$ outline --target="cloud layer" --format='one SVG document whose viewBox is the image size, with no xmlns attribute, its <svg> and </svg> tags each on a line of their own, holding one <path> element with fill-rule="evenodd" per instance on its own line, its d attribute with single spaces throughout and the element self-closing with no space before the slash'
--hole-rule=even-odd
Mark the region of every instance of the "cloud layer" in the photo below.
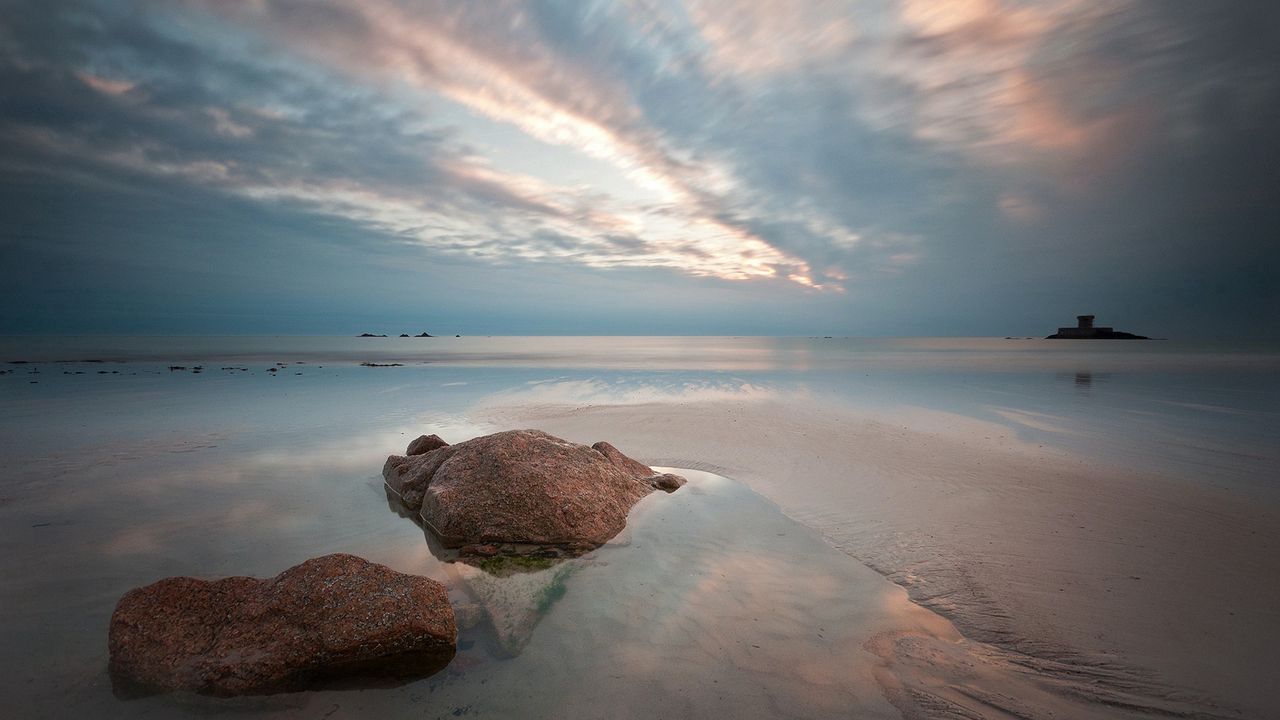
<svg viewBox="0 0 1280 720">
<path fill-rule="evenodd" d="M 503 285 L 513 303 L 562 314 L 562 332 L 602 331 L 588 309 L 652 298 L 651 309 L 674 316 L 670 331 L 786 332 L 777 321 L 854 332 L 1017 332 L 1090 309 L 1164 333 L 1188 312 L 1198 320 L 1230 316 L 1233 332 L 1261 327 L 1245 313 L 1277 309 L 1277 139 L 1279 13 L 1262 4 L 976 0 L 824 3 L 722 2 L 423 3 L 382 0 L 232 2 L 189 0 L 177 3 L 13 3 L 0 21 L 0 200 L 13 220 L 0 243 L 13 261 L 58 268 L 43 286 L 21 271 L 6 271 L 7 306 L 5 325 L 20 332 L 34 315 L 55 324 L 64 307 L 48 286 L 133 312 L 201 287 L 177 312 L 203 316 L 244 296 L 287 303 L 294 317 L 309 313 L 305 302 L 282 300 L 263 282 L 287 265 L 310 277 L 292 283 L 350 291 L 347 305 L 375 315 L 394 303 L 450 302 L 478 316 L 484 303 L 459 304 L 455 292 L 482 293 L 503 276 L 541 279 Z M 103 266 L 209 274 L 205 281 L 170 287 L 156 277 L 118 288 L 89 272 Z M 494 302 L 494 332 L 515 332 L 518 314 Z M 403 284 L 400 296 L 381 290 L 388 276 Z M 102 315 L 102 330 L 136 330 Z M 188 268 L 192 251 L 209 260 Z"/>
</svg>

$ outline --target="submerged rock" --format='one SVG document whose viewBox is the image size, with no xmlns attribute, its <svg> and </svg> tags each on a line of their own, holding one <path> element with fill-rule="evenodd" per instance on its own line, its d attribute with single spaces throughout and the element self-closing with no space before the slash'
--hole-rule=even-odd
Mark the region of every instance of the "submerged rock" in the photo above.
<svg viewBox="0 0 1280 720">
<path fill-rule="evenodd" d="M 648 481 L 652 484 L 654 488 L 670 493 L 675 491 L 685 484 L 686 479 L 678 475 L 670 473 L 663 473 L 652 476 Z"/>
<path fill-rule="evenodd" d="M 568 548 L 575 554 L 605 543 L 625 527 L 627 514 L 637 501 L 657 488 L 672 492 L 684 483 L 683 477 L 658 473 L 603 442 L 590 446 L 573 443 L 537 430 L 513 430 L 475 438 L 455 445 L 443 445 L 422 453 L 432 436 L 417 439 L 410 446 L 408 456 L 390 456 L 382 469 L 387 487 L 408 510 L 415 512 L 446 548 L 486 548 L 493 545 L 515 544 Z"/>
<path fill-rule="evenodd" d="M 443 668 L 453 656 L 456 642 L 455 618 L 443 585 L 428 578 L 403 574 L 352 555 L 333 554 L 304 562 L 270 579 L 234 577 L 211 581 L 187 577 L 168 578 L 124 594 L 113 613 L 109 633 L 110 670 L 118 695 L 135 696 L 180 689 L 221 696 L 274 693 L 330 685 L 384 684 L 423 677 Z"/>
</svg>

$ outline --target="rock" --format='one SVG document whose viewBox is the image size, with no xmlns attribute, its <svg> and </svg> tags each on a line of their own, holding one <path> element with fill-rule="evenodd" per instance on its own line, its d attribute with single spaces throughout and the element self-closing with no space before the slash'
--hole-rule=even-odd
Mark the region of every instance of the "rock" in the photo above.
<svg viewBox="0 0 1280 720">
<path fill-rule="evenodd" d="M 500 546 L 493 544 L 477 544 L 463 547 L 467 554 L 477 557 L 492 557 L 498 555 L 500 551 Z"/>
<path fill-rule="evenodd" d="M 1143 336 L 1131 333 L 1103 328 L 1104 329 L 1098 329 L 1087 335 L 1070 335 L 1059 332 L 1045 337 L 1045 339 L 1125 339 L 1146 340 L 1151 339 L 1147 336 Z"/>
<path fill-rule="evenodd" d="M 625 527 L 627 514 L 634 504 L 657 487 L 670 491 L 683 484 L 683 479 L 673 475 L 655 475 L 652 469 L 630 458 L 606 442 L 590 447 L 566 441 L 537 430 L 513 430 L 475 438 L 455 445 L 445 445 L 419 455 L 389 457 L 382 471 L 388 488 L 411 511 L 415 511 L 446 549 L 511 543 L 564 548 L 579 553 L 605 543 Z"/>
<path fill-rule="evenodd" d="M 351 555 L 334 554 L 306 561 L 270 579 L 233 577 L 212 581 L 178 576 L 127 592 L 120 600 L 111 619 L 109 634 L 110 670 L 118 695 L 138 695 L 177 690 L 224 696 L 292 691 L 330 684 L 386 683 L 422 677 L 440 669 L 452 658 L 456 642 L 455 618 L 443 585 L 428 578 L 403 574 Z"/>
<path fill-rule="evenodd" d="M 623 454 L 608 442 L 600 441 L 590 447 L 605 457 L 608 461 L 624 472 L 636 477 L 645 477 L 653 475 L 652 469 L 645 465 Z"/>
<path fill-rule="evenodd" d="M 681 487 L 687 482 L 685 478 L 671 473 L 664 473 L 651 476 L 648 480 L 654 488 L 665 491 L 669 493 L 673 492 Z"/>
<path fill-rule="evenodd" d="M 365 332 L 359 335 L 358 337 L 367 338 L 377 338 L 388 337 L 384 334 L 378 335 L 380 334 L 374 334 Z"/>
<path fill-rule="evenodd" d="M 444 447 L 449 444 L 435 434 L 420 436 L 410 443 L 406 451 L 406 456 L 420 455 L 440 447 Z"/>
<path fill-rule="evenodd" d="M 383 474 L 386 487 L 393 493 L 408 510 L 418 513 L 421 509 L 425 492 L 439 466 L 445 462 L 460 445 L 443 447 L 418 456 L 390 456 L 384 465 Z"/>
<path fill-rule="evenodd" d="M 425 338 L 427 338 L 434 337 L 425 331 L 414 337 Z"/>
<path fill-rule="evenodd" d="M 1111 327 L 1103 327 L 1094 325 L 1095 315 L 1078 315 L 1077 319 L 1078 323 L 1076 327 L 1059 327 L 1057 332 L 1046 337 L 1046 339 L 1129 339 L 1146 340 L 1151 338 L 1117 330 Z"/>
<path fill-rule="evenodd" d="M 399 337 L 403 338 L 407 338 L 411 336 L 407 335 L 409 334 L 403 333 L 399 335 Z"/>
</svg>

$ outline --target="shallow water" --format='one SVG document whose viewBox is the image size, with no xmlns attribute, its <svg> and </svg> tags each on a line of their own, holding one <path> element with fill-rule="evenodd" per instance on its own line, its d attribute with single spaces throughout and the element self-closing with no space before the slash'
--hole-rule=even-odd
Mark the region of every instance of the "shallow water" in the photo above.
<svg viewBox="0 0 1280 720">
<path fill-rule="evenodd" d="M 375 477 L 326 472 L 308 461 L 293 467 L 304 476 L 271 480 L 262 473 L 276 461 L 263 452 L 239 459 L 205 457 L 193 467 L 135 449 L 136 459 L 153 459 L 157 474 L 122 486 L 113 511 L 86 525 L 83 512 L 49 525 L 5 523 L 39 536 L 42 560 L 5 569 L 14 582 L 6 588 L 4 695 L 22 700 L 21 717 L 164 717 L 232 713 L 249 716 L 360 717 L 374 716 L 607 717 L 700 716 L 775 717 L 897 716 L 874 677 L 881 659 L 861 647 L 871 638 L 924 614 L 887 580 L 830 547 L 740 484 L 708 473 L 684 470 L 691 483 L 673 495 L 654 493 L 636 508 L 623 535 L 588 555 L 537 572 L 501 577 L 435 559 L 419 527 L 387 507 Z M 228 700 L 178 694 L 116 700 L 105 670 L 105 626 L 116 597 L 131 586 L 170 574 L 271 574 L 311 553 L 346 551 L 445 582 L 463 621 L 458 654 L 443 673 L 395 688 L 311 692 Z M 142 485 L 169 499 L 147 508 L 164 522 L 138 524 L 105 536 L 96 530 L 138 502 Z M 24 503 L 49 514 L 58 503 Z M 81 480 L 103 480 L 91 470 Z M 6 545 L 21 541 L 6 531 Z"/>
<path fill-rule="evenodd" d="M 1185 477 L 1246 484 L 1277 484 L 1274 468 L 1280 461 L 1280 348 L 1258 344 L 1212 344 L 1165 341 L 1061 341 L 978 338 L 553 337 L 397 338 L 307 337 L 0 337 L 0 389 L 7 448 L 62 447 L 77 428 L 152 432 L 179 422 L 214 426 L 207 414 L 234 413 L 256 393 L 289 400 L 266 403 L 258 412 L 282 411 L 279 421 L 294 430 L 317 425 L 317 412 L 339 413 L 367 426 L 372 417 L 464 415 L 471 404 L 501 393 L 550 402 L 594 403 L 755 396 L 767 393 L 810 396 L 888 415 L 903 409 L 923 408 L 998 423 L 1026 441 L 1063 447 L 1095 460 Z M 200 375 L 168 370 L 172 364 L 205 367 Z M 403 365 L 399 367 L 355 367 L 360 362 Z M 132 415 L 130 423 L 118 423 L 121 411 Z M 284 362 L 275 378 L 265 370 Z"/>
<path fill-rule="evenodd" d="M 6 339 L 0 346 L 0 562 L 6 582 L 0 588 L 0 691 L 20 717 L 143 716 L 245 712 L 359 717 L 377 711 L 451 717 L 453 712 L 554 716 L 695 715 L 895 716 L 880 674 L 898 651 L 869 641 L 885 627 L 916 624 L 930 643 L 950 630 L 905 601 L 903 592 L 734 482 L 700 474 L 686 492 L 649 498 L 636 510 L 627 544 L 610 545 L 573 567 L 514 656 L 498 630 L 483 624 L 464 633 L 464 648 L 446 673 L 399 689 L 291 695 L 233 703 L 171 696 L 122 703 L 112 696 L 106 674 L 106 625 L 115 602 L 124 591 L 169 575 L 272 575 L 311 556 L 343 551 L 447 582 L 460 603 L 478 601 L 464 571 L 435 561 L 419 528 L 388 509 L 378 476 L 383 459 L 419 433 L 436 432 L 452 442 L 497 429 L 475 421 L 477 406 L 511 401 L 579 404 L 785 397 L 818 397 L 890 419 L 919 408 L 998 424 L 1025 441 L 1056 445 L 1104 461 L 1204 482 L 1275 488 L 1280 441 L 1280 355 L 1263 348 L 1194 347 L 1167 343 L 1070 343 L 1024 340 L 882 340 L 731 338 L 468 338 Z M 404 363 L 402 367 L 360 367 L 360 361 Z M 626 437 L 608 439 L 627 451 Z"/>
</svg>

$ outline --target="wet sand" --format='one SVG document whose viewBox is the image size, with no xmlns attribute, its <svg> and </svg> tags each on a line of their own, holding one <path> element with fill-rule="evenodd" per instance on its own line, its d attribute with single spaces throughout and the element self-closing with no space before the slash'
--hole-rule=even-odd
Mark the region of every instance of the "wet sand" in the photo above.
<svg viewBox="0 0 1280 720">
<path fill-rule="evenodd" d="M 1022 442 L 1006 426 L 927 410 L 868 415 L 808 398 L 686 401 L 593 405 L 522 402 L 514 395 L 476 411 L 473 419 L 504 427 L 535 426 L 576 441 L 612 437 L 647 463 L 701 468 L 742 480 L 837 547 L 905 588 L 913 600 L 947 618 L 976 646 L 954 656 L 911 640 L 891 652 L 908 657 L 893 673 L 911 697 L 945 678 L 935 694 L 956 708 L 928 710 L 928 699 L 911 713 L 992 716 L 1046 717 L 1063 698 L 1087 699 L 1102 716 L 1142 715 L 1268 717 L 1280 715 L 1280 702 L 1269 687 L 1280 656 L 1280 516 L 1272 491 L 1173 478 L 1097 466 L 1057 449 Z M 984 691 L 966 692 L 968 673 L 994 676 Z M 1065 716 L 1082 716 L 1079 706 Z"/>
</svg>

